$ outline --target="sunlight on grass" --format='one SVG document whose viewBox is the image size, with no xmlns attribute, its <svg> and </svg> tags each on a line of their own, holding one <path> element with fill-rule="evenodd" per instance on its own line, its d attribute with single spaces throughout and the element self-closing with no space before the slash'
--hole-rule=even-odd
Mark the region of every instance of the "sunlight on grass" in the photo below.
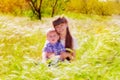
<svg viewBox="0 0 120 80">
<path fill-rule="evenodd" d="M 46 38 L 45 37 L 45 33 L 46 31 L 50 26 L 52 19 L 46 19 L 46 18 L 42 21 L 33 21 L 27 18 L 23 18 L 6 16 L 1 16 L 0 25 L 0 79 L 3 80 L 119 80 L 120 78 L 120 48 L 120 25 L 116 24 L 112 21 L 112 17 L 104 18 L 99 17 L 95 18 L 90 17 L 85 19 L 80 19 L 68 18 L 69 21 L 69 25 L 71 32 L 76 38 L 77 39 L 79 48 L 78 48 L 76 56 L 77 57 L 76 61 L 74 61 L 70 63 L 65 62 L 60 64 L 58 67 L 49 67 L 48 68 L 46 64 L 41 63 L 41 54 L 44 43 Z M 81 15 L 84 17 L 86 16 Z"/>
</svg>

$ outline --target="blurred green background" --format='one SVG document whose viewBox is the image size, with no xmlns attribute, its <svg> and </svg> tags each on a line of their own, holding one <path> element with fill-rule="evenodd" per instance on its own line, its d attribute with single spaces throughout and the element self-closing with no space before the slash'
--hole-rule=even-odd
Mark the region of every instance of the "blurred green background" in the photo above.
<svg viewBox="0 0 120 80">
<path fill-rule="evenodd" d="M 120 80 L 120 0 L 0 0 L 0 80 Z M 71 34 L 76 38 L 79 47 L 76 51 L 76 60 L 70 63 L 66 62 L 61 63 L 58 67 L 55 66 L 49 67 L 41 62 L 42 49 L 46 40 L 46 32 L 48 28 L 52 28 L 52 21 L 63 14 L 67 18 Z"/>
</svg>

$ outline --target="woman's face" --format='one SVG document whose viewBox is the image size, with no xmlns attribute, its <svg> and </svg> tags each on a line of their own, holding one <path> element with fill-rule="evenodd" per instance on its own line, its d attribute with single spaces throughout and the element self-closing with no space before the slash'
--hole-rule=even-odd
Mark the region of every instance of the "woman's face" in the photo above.
<svg viewBox="0 0 120 80">
<path fill-rule="evenodd" d="M 56 31 L 60 34 L 62 34 L 62 35 L 66 33 L 67 25 L 68 27 L 67 23 L 62 23 L 56 26 L 55 27 Z"/>
</svg>

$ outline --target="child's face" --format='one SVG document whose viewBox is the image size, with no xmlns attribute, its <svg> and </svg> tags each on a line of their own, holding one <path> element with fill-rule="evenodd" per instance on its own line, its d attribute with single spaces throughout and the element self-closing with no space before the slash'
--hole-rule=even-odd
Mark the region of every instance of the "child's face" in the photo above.
<svg viewBox="0 0 120 80">
<path fill-rule="evenodd" d="M 57 42 L 59 38 L 59 35 L 55 32 L 50 32 L 47 36 L 47 40 L 51 43 L 53 44 Z"/>
<path fill-rule="evenodd" d="M 62 23 L 56 26 L 55 27 L 56 31 L 60 34 L 64 34 L 66 32 L 67 24 L 68 23 Z"/>
</svg>

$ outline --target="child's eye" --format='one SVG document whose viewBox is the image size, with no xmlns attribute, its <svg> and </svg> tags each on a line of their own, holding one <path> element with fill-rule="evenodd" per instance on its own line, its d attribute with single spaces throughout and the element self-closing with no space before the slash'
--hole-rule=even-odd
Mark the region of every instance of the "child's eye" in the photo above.
<svg viewBox="0 0 120 80">
<path fill-rule="evenodd" d="M 52 36 L 48 36 L 51 38 L 52 38 Z"/>
</svg>

